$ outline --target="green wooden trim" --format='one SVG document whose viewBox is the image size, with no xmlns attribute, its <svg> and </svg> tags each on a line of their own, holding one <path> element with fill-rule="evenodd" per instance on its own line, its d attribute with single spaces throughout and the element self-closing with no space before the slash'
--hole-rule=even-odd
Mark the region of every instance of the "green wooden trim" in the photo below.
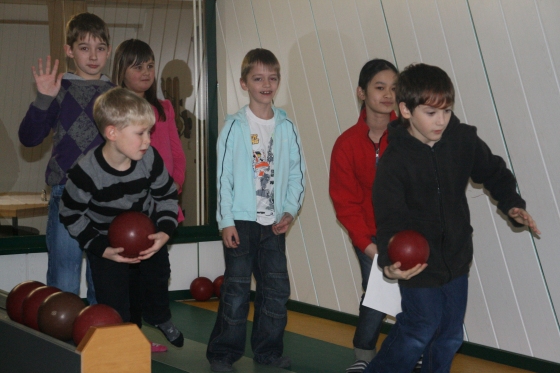
<svg viewBox="0 0 560 373">
<path fill-rule="evenodd" d="M 464 342 L 458 352 L 465 355 L 474 357 L 526 370 L 533 372 L 545 373 L 560 372 L 560 364 L 540 359 L 498 349 L 470 342 Z"/>
<path fill-rule="evenodd" d="M 27 254 L 32 253 L 45 252 L 47 251 L 46 246 L 45 235 L 40 235 L 36 236 L 12 237 L 0 238 L 0 255 Z"/>
<path fill-rule="evenodd" d="M 45 235 L 37 236 L 15 237 L 9 237 L 0 239 L 0 256 L 5 255 L 26 254 L 47 252 Z M 205 226 L 199 227 L 180 227 L 167 244 L 197 243 L 199 242 L 218 241 L 222 240 L 217 227 Z"/>
<path fill-rule="evenodd" d="M 218 92 L 217 69 L 217 53 L 216 22 L 216 0 L 206 0 L 205 4 L 206 28 L 207 71 L 208 89 L 208 151 L 207 155 L 208 185 L 207 191 L 208 201 L 208 224 L 212 227 L 217 227 L 215 212 L 217 211 L 217 190 L 216 186 L 217 164 L 217 157 L 216 148 L 218 136 Z"/>
</svg>

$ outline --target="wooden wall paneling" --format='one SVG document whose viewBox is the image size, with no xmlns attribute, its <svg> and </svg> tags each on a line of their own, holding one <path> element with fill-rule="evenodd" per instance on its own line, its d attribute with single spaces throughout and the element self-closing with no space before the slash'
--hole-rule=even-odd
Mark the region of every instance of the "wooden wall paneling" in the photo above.
<svg viewBox="0 0 560 373">
<path fill-rule="evenodd" d="M 311 150 L 316 139 L 316 125 L 314 115 L 308 112 L 311 104 L 307 79 L 298 45 L 298 33 L 295 20 L 291 19 L 294 13 L 300 12 L 299 8 L 292 9 L 292 3 L 271 1 L 270 5 L 278 38 L 277 55 L 282 66 L 284 89 L 288 90 L 289 100 L 284 107 L 290 117 L 298 127 L 302 140 L 302 144 L 308 171 L 306 175 L 307 180 L 305 201 L 297 223 L 301 232 L 303 245 L 297 247 L 293 246 L 298 242 L 291 236 L 295 233 L 293 228 L 288 236 L 289 258 L 293 271 L 292 275 L 295 282 L 300 300 L 308 299 L 321 305 L 324 299 L 331 299 L 330 307 L 337 310 L 337 304 L 325 251 L 322 235 L 313 232 L 319 232 L 318 219 L 313 197 L 314 193 L 309 171 L 315 165 L 309 160 L 314 156 Z M 324 157 L 321 156 L 318 167 L 324 168 Z M 305 13 L 309 16 L 308 7 Z"/>
<path fill-rule="evenodd" d="M 330 156 L 334 143 L 340 134 L 341 118 L 346 122 L 357 120 L 357 113 L 355 106 L 355 90 L 352 88 L 348 65 L 339 57 L 344 54 L 349 61 L 357 59 L 358 49 L 351 46 L 349 35 L 345 35 L 343 31 L 349 22 L 348 15 L 344 16 L 342 11 L 336 5 L 323 2 L 314 2 L 311 8 L 314 25 L 319 40 L 320 56 L 304 56 L 304 64 L 312 67 L 311 60 L 322 62 L 322 69 L 312 69 L 316 74 L 310 75 L 310 86 L 313 103 L 316 112 L 332 115 L 332 118 L 316 115 L 319 119 L 319 133 L 327 167 L 325 177 L 316 175 L 314 179 L 314 194 L 317 204 L 321 227 L 325 241 L 327 255 L 332 268 L 333 276 L 342 311 L 351 313 L 356 312 L 361 294 L 361 285 L 356 286 L 354 279 L 358 268 L 353 250 L 345 236 L 340 230 L 340 226 L 336 219 L 328 189 L 328 177 L 330 165 Z M 322 79 L 328 80 L 329 96 L 324 91 Z M 312 50 L 300 42 L 302 50 L 308 51 Z M 314 157 L 319 152 L 314 151 Z"/>
<path fill-rule="evenodd" d="M 481 279 L 481 275 L 478 269 L 476 255 L 470 268 L 469 279 L 469 290 L 467 308 L 464 323 L 464 328 L 465 332 L 464 339 L 467 341 L 480 344 L 486 346 L 497 348 L 498 346 L 491 317 L 490 316 L 490 311 L 486 302 L 486 297 Z"/>
<path fill-rule="evenodd" d="M 357 10 L 354 4 L 333 1 L 327 2 L 320 0 L 313 0 L 311 4 L 313 19 L 319 39 L 321 54 L 324 64 L 336 117 L 335 116 L 338 133 L 332 128 L 325 129 L 332 133 L 332 144 L 325 144 L 326 147 L 331 149 L 339 134 L 354 124 L 358 116 L 359 110 L 356 95 L 357 82 L 360 69 L 367 60 L 366 53 L 361 42 L 363 38 L 362 32 L 356 19 Z M 330 158 L 326 161 L 330 167 Z"/>
<path fill-rule="evenodd" d="M 382 1 L 382 4 L 387 22 L 390 38 L 398 69 L 402 70 L 411 63 L 423 62 L 419 49 L 412 16 L 411 17 L 408 1 Z"/>
<path fill-rule="evenodd" d="M 321 136 L 326 139 L 324 146 L 328 151 L 327 164 L 330 171 L 330 155 L 335 141 L 344 130 L 355 124 L 359 114 L 356 90 L 359 72 L 367 59 L 363 44 L 359 42 L 363 37 L 356 21 L 357 8 L 353 5 L 336 2 L 315 1 L 310 4 L 320 45 L 321 52 L 336 117 L 336 125 L 321 127 Z M 326 240 L 326 248 L 330 261 L 337 264 L 334 279 L 337 292 L 354 300 L 344 310 L 350 313 L 357 313 L 357 304 L 362 294 L 361 273 L 353 246 L 347 236 L 346 230 L 338 223 L 327 189 L 325 203 L 331 208 L 320 214 L 322 228 L 331 233 L 330 238 Z"/>
<path fill-rule="evenodd" d="M 261 47 L 261 42 L 259 38 L 259 30 L 257 29 L 256 20 L 254 16 L 253 9 L 254 3 L 250 0 L 234 0 L 232 8 L 236 23 L 238 35 L 239 35 L 241 44 L 238 52 L 242 58 L 250 50 L 256 48 Z M 240 60 L 239 65 L 240 67 L 241 62 Z"/>
<path fill-rule="evenodd" d="M 544 42 L 548 51 L 550 54 L 551 64 L 553 65 L 555 74 L 557 76 L 560 70 L 560 43 L 556 42 L 556 38 L 560 35 L 560 25 L 557 21 L 560 17 L 560 8 L 555 0 L 542 0 L 535 3 L 536 11 L 541 21 L 542 32 L 544 33 Z M 558 78 L 556 76 L 555 81 L 558 82 Z"/>
<path fill-rule="evenodd" d="M 242 90 L 239 82 L 241 71 L 241 64 L 245 55 L 249 50 L 260 47 L 260 44 L 252 13 L 247 11 L 236 11 L 241 5 L 242 9 L 247 9 L 247 0 L 239 2 L 233 1 L 227 3 L 225 22 L 226 27 L 225 32 L 227 43 L 227 51 L 229 63 L 228 73 L 232 75 L 228 81 L 230 81 L 233 89 L 235 101 L 228 99 L 228 114 L 234 114 L 243 106 L 249 103 L 248 94 Z M 250 29 L 249 26 L 252 25 L 252 31 L 246 34 L 241 33 L 240 24 L 244 25 L 244 30 Z"/>
<path fill-rule="evenodd" d="M 529 43 L 542 44 L 542 37 L 531 33 L 517 21 L 514 25 L 509 18 L 516 16 L 499 2 L 472 2 L 471 7 L 477 30 L 498 112 L 514 170 L 516 174 L 521 192 L 528 203 L 528 209 L 539 222 L 541 230 L 549 233 L 534 241 L 540 257 L 540 263 L 536 255 L 530 237 L 525 238 L 522 248 L 514 244 L 507 248 L 506 257 L 511 274 L 511 278 L 525 323 L 532 353 L 539 357 L 556 361 L 558 354 L 558 328 L 556 319 L 552 312 L 543 283 L 542 266 L 549 290 L 554 300 L 557 286 L 557 271 L 547 271 L 547 266 L 558 261 L 550 254 L 558 238 L 558 216 L 550 207 L 554 199 L 548 182 L 542 154 L 541 137 L 538 132 L 541 124 L 534 121 L 535 112 L 540 108 L 532 107 L 528 97 L 531 92 L 529 80 L 536 79 L 540 84 L 540 91 L 546 91 L 550 80 L 548 62 L 546 48 L 539 51 L 530 47 Z M 523 22 L 540 30 L 539 20 L 535 16 L 534 3 L 517 3 L 515 11 L 523 14 Z M 526 59 L 534 60 L 529 72 L 524 66 Z M 537 55 L 525 55 L 525 53 L 537 53 Z M 550 258 L 542 260 L 548 253 Z M 512 343 L 509 339 L 503 343 Z M 526 152 L 529 147 L 532 151 Z"/>
<path fill-rule="evenodd" d="M 317 290 L 320 305 L 329 304 L 331 308 L 347 307 L 356 298 L 349 296 L 348 292 L 339 292 L 337 287 L 352 276 L 344 276 L 344 272 L 349 273 L 349 268 L 342 268 L 334 274 L 333 269 L 333 260 L 338 262 L 337 257 L 344 253 L 338 248 L 342 246 L 341 240 L 335 252 L 330 252 L 327 243 L 334 243 L 341 238 L 341 234 L 336 234 L 321 220 L 323 216 L 332 215 L 332 207 L 328 194 L 328 161 L 333 142 L 338 132 L 324 65 L 310 7 L 307 2 L 289 2 L 293 28 L 296 38 L 288 53 L 289 63 L 289 74 L 288 79 L 303 145 L 306 158 L 308 180 L 305 206 L 300 216 L 314 277 Z M 323 297 L 321 292 L 331 293 L 330 297 Z M 319 236 L 308 232 L 322 232 Z"/>
<path fill-rule="evenodd" d="M 560 262 L 560 254 L 557 249 L 557 243 L 560 238 L 558 230 L 560 225 L 558 200 L 560 196 L 560 174 L 555 162 L 560 154 L 556 140 L 558 129 L 556 122 L 560 114 L 560 91 L 558 75 L 560 66 L 554 65 L 554 56 L 549 47 L 560 44 L 560 35 L 547 32 L 541 15 L 549 10 L 553 13 L 560 14 L 560 7 L 551 8 L 550 3 L 544 2 L 549 8 L 538 10 L 538 3 L 527 2 L 527 8 L 519 9 L 508 3 L 503 4 L 504 15 L 507 23 L 529 113 L 531 122 L 526 122 L 522 130 L 535 139 L 533 158 L 523 163 L 524 169 L 520 170 L 526 175 L 522 191 L 529 202 L 528 207 L 543 228 L 543 237 L 535 241 L 547 285 L 554 304 L 560 305 L 560 277 L 555 264 Z M 533 174 L 533 165 L 537 165 L 538 175 Z M 533 207 L 533 203 L 539 204 Z"/>
<path fill-rule="evenodd" d="M 361 30 L 361 37 L 363 40 L 363 47 L 366 53 L 366 57 L 365 61 L 375 58 L 382 58 L 394 63 L 395 61 L 391 43 L 391 36 L 388 32 L 384 11 L 383 0 L 374 1 L 368 0 L 356 0 L 357 16 Z M 357 77 L 354 84 L 357 86 Z"/>
<path fill-rule="evenodd" d="M 472 288 L 482 287 L 482 293 L 470 291 L 467 312 L 481 317 L 467 317 L 465 323 L 469 340 L 476 343 L 480 340 L 496 343 L 496 328 L 501 336 L 504 330 L 510 338 L 520 345 L 520 351 L 526 348 L 526 337 L 515 294 L 510 283 L 507 265 L 504 261 L 503 247 L 517 243 L 519 238 L 506 227 L 506 221 L 495 213 L 497 207 L 488 200 L 481 188 L 470 184 L 467 188 L 467 196 L 471 212 L 471 223 L 474 229 L 474 248 L 477 261 L 476 276 L 471 275 L 470 284 Z M 446 46 L 452 66 L 448 72 L 455 82 L 456 100 L 454 111 L 462 121 L 477 126 L 479 130 L 478 134 L 489 143 L 494 153 L 507 158 L 507 153 L 503 143 L 484 70 L 467 6 L 461 0 L 451 2 L 438 2 L 437 6 L 445 36 Z M 497 225 L 505 235 L 498 237 Z M 485 318 L 492 317 L 491 321 Z M 489 323 L 493 328 L 487 327 Z"/>
</svg>

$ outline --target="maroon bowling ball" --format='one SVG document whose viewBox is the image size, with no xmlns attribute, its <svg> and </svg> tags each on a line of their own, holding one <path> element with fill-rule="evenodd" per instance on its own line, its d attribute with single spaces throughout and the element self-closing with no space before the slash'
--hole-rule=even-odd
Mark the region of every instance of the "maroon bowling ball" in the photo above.
<svg viewBox="0 0 560 373">
<path fill-rule="evenodd" d="M 19 323 L 23 323 L 23 303 L 26 298 L 33 290 L 46 285 L 40 282 L 31 280 L 20 283 L 13 288 L 8 295 L 6 301 L 6 309 L 7 313 L 11 320 Z"/>
<path fill-rule="evenodd" d="M 412 230 L 404 230 L 394 235 L 390 240 L 388 244 L 388 256 L 392 263 L 401 262 L 400 270 L 407 270 L 419 264 L 424 264 L 428 259 L 430 250 L 428 242 L 422 234 Z"/>
<path fill-rule="evenodd" d="M 23 324 L 36 330 L 39 330 L 38 321 L 38 312 L 39 308 L 45 299 L 52 294 L 57 293 L 62 291 L 56 287 L 48 286 L 43 286 L 33 290 L 24 300 L 22 309 L 23 313 L 22 315 Z"/>
<path fill-rule="evenodd" d="M 77 346 L 86 335 L 90 327 L 108 325 L 121 324 L 123 321 L 118 312 L 113 308 L 104 304 L 94 304 L 86 307 L 80 311 L 74 322 L 72 336 L 74 342 Z"/>
<path fill-rule="evenodd" d="M 72 339 L 73 324 L 76 318 L 85 305 L 79 296 L 75 294 L 67 292 L 61 292 L 50 295 L 45 300 L 38 309 L 38 323 L 40 331 L 50 336 L 63 341 L 68 341 Z"/>
<path fill-rule="evenodd" d="M 119 254 L 124 257 L 133 258 L 138 257 L 139 253 L 149 248 L 153 245 L 154 241 L 147 237 L 156 232 L 155 227 L 151 219 L 146 215 L 140 212 L 132 211 L 128 211 L 118 215 L 112 222 L 108 230 L 108 237 L 111 247 L 116 248 L 124 247 L 124 251 Z"/>
<path fill-rule="evenodd" d="M 224 279 L 224 276 L 222 275 L 216 278 L 213 283 L 214 294 L 219 298 L 220 298 L 221 291 L 221 287 L 223 283 Z"/>
<path fill-rule="evenodd" d="M 198 277 L 191 282 L 190 288 L 191 294 L 195 300 L 200 301 L 205 301 L 211 298 L 214 291 L 213 282 L 209 278 L 203 277 Z"/>
</svg>

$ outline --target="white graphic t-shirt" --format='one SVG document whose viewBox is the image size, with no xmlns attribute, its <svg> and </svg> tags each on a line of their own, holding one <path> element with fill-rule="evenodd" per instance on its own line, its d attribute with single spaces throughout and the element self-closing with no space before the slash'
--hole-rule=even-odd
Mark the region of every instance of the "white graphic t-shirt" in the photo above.
<svg viewBox="0 0 560 373">
<path fill-rule="evenodd" d="M 262 225 L 270 225 L 275 222 L 274 201 L 274 173 L 273 136 L 275 125 L 274 118 L 267 120 L 259 118 L 247 107 L 246 114 L 250 128 L 253 157 L 253 166 L 257 204 L 257 222 Z"/>
</svg>

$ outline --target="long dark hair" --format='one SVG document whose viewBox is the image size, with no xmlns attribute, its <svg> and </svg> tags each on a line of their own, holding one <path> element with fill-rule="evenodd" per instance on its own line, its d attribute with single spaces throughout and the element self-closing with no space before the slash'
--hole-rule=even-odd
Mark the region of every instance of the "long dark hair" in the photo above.
<svg viewBox="0 0 560 373">
<path fill-rule="evenodd" d="M 148 44 L 138 39 L 128 39 L 130 40 L 123 41 L 117 48 L 114 55 L 112 81 L 116 85 L 125 88 L 124 79 L 127 69 L 130 67 L 139 65 L 145 62 L 155 61 L 154 53 Z M 156 108 L 159 118 L 164 121 L 167 119 L 162 105 L 157 96 L 157 79 L 155 79 L 149 89 L 145 92 L 144 97 L 148 102 Z"/>
<path fill-rule="evenodd" d="M 364 92 L 367 92 L 367 87 L 370 82 L 374 77 L 378 73 L 385 70 L 392 70 L 395 74 L 399 75 L 399 72 L 395 66 L 390 62 L 386 60 L 382 59 L 372 59 L 364 64 L 360 72 L 359 78 L 358 85 Z M 362 109 L 365 104 L 366 103 L 362 103 Z"/>
</svg>

